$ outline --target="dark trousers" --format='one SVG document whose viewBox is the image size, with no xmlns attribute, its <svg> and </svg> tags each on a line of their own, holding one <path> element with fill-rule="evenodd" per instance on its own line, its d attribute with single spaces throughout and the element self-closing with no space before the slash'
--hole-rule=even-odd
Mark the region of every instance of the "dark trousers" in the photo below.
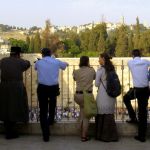
<svg viewBox="0 0 150 150">
<path fill-rule="evenodd" d="M 54 121 L 56 105 L 56 86 L 48 86 L 40 84 L 39 84 L 37 89 L 37 93 L 39 102 L 40 112 L 40 121 L 41 127 L 43 134 L 43 136 L 49 136 L 49 125 L 53 123 Z"/>
<path fill-rule="evenodd" d="M 138 136 L 144 138 L 145 138 L 146 134 L 147 126 L 147 110 L 149 94 L 149 88 L 147 87 L 143 88 L 134 88 L 134 90 L 130 91 L 130 93 L 128 92 L 124 97 L 124 102 L 126 106 L 129 113 L 129 117 L 132 119 L 135 119 L 136 117 L 136 115 L 131 104 L 131 100 L 135 98 L 137 98 L 138 104 L 138 122 L 139 120 L 138 127 Z"/>
<path fill-rule="evenodd" d="M 136 96 L 135 98 L 135 89 L 134 88 L 130 88 L 130 90 L 124 95 L 123 100 L 126 107 L 128 111 L 129 117 L 133 120 L 137 119 L 136 118 L 136 114 L 131 104 L 131 100 L 135 100 Z"/>
<path fill-rule="evenodd" d="M 16 122 L 8 121 L 4 121 L 4 125 L 6 138 L 10 138 L 15 136 L 19 134 L 17 132 L 16 129 Z"/>
</svg>

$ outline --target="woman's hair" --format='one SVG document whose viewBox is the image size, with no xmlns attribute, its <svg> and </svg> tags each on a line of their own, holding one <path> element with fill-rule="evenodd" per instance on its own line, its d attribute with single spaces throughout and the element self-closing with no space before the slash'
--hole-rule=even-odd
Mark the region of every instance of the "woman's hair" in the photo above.
<svg viewBox="0 0 150 150">
<path fill-rule="evenodd" d="M 79 67 L 81 68 L 83 66 L 89 66 L 89 57 L 87 56 L 81 56 L 80 59 Z"/>
<path fill-rule="evenodd" d="M 102 66 L 106 69 L 106 73 L 108 73 L 115 70 L 113 63 L 109 60 L 113 58 L 106 53 L 103 53 L 99 55 L 101 56 L 99 57 L 104 58 L 104 66 Z"/>
</svg>

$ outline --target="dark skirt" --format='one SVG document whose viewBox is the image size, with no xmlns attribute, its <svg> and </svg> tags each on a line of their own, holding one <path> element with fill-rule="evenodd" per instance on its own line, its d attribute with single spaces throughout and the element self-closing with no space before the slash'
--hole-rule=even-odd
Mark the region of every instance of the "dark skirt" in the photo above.
<svg viewBox="0 0 150 150">
<path fill-rule="evenodd" d="M 99 140 L 107 142 L 116 141 L 118 141 L 118 136 L 117 129 L 115 121 L 114 116 L 113 114 L 98 114 L 95 119 L 96 127 L 96 139 Z"/>
<path fill-rule="evenodd" d="M 29 119 L 28 114 L 29 110 L 28 109 L 28 104 L 27 93 L 25 88 L 23 82 L 12 82 L 14 81 L 8 82 L 9 81 L 5 82 L 1 82 L 0 85 L 0 120 L 3 121 L 21 122 L 28 122 Z"/>
</svg>

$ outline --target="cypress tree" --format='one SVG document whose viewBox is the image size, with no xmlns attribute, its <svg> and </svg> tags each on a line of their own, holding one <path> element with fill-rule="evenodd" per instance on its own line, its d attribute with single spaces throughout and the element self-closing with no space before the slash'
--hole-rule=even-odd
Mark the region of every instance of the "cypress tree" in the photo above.
<svg viewBox="0 0 150 150">
<path fill-rule="evenodd" d="M 97 51 L 97 36 L 95 32 L 94 33 L 94 29 L 92 29 L 90 34 L 89 38 L 88 51 Z"/>
<path fill-rule="evenodd" d="M 128 38 L 128 56 L 132 55 L 131 54 L 131 52 L 134 48 L 133 37 L 133 32 L 130 32 Z"/>
<path fill-rule="evenodd" d="M 46 20 L 45 24 L 45 28 L 42 34 L 42 47 L 45 47 L 50 48 L 50 39 L 51 33 L 50 28 L 51 30 L 51 24 L 49 20 Z"/>
<path fill-rule="evenodd" d="M 34 38 L 34 51 L 35 53 L 39 53 L 41 48 L 41 40 L 39 32 L 37 30 L 37 32 Z"/>
<path fill-rule="evenodd" d="M 28 35 L 26 38 L 27 50 L 28 53 L 29 51 L 30 41 L 30 37 Z"/>
<path fill-rule="evenodd" d="M 127 26 L 123 25 L 119 27 L 118 37 L 117 40 L 116 49 L 116 53 L 115 53 L 117 57 L 124 57 L 128 55 L 128 39 L 126 31 L 126 27 Z"/>
<path fill-rule="evenodd" d="M 81 47 L 81 51 L 88 51 L 89 38 L 90 34 L 90 30 L 89 29 L 85 29 L 87 30 L 81 32 L 80 35 Z"/>
<path fill-rule="evenodd" d="M 34 51 L 34 39 L 32 35 L 30 42 L 29 48 L 29 52 L 33 53 Z"/>
<path fill-rule="evenodd" d="M 134 48 L 140 48 L 139 42 L 140 40 L 140 27 L 139 18 L 137 16 L 136 21 L 135 31 L 134 42 Z"/>
</svg>

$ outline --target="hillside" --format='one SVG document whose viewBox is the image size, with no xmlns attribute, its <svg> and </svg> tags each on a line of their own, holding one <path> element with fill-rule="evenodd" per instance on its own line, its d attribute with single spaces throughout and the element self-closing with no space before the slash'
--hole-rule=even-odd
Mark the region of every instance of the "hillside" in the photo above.
<svg viewBox="0 0 150 150">
<path fill-rule="evenodd" d="M 25 40 L 26 39 L 26 35 L 22 32 L 24 31 L 20 31 L 18 30 L 16 31 L 12 31 L 4 32 L 0 32 L 0 37 L 4 38 L 2 39 L 7 39 L 11 38 Z"/>
</svg>

